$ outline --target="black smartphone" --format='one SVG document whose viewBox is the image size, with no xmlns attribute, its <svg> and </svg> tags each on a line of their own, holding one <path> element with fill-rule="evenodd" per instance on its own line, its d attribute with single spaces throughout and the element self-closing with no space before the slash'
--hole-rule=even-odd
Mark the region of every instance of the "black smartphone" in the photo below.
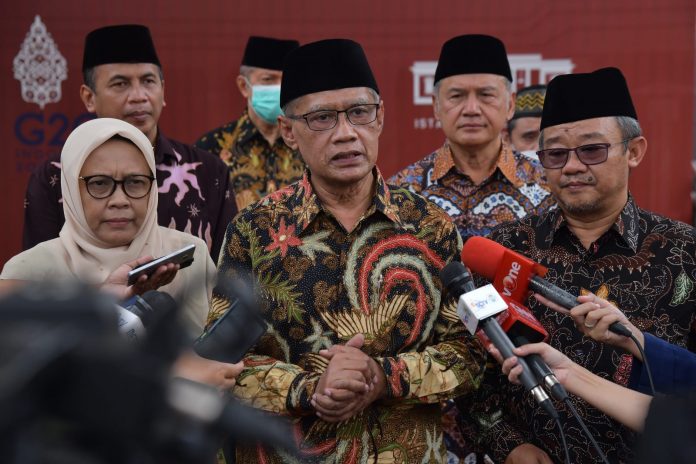
<svg viewBox="0 0 696 464">
<path fill-rule="evenodd" d="M 139 277 L 144 274 L 150 276 L 162 265 L 172 263 L 180 265 L 180 269 L 184 268 L 192 264 L 194 260 L 195 244 L 191 244 L 169 254 L 153 260 L 134 269 L 128 273 L 128 279 L 127 283 L 129 286 L 135 284 Z"/>
</svg>

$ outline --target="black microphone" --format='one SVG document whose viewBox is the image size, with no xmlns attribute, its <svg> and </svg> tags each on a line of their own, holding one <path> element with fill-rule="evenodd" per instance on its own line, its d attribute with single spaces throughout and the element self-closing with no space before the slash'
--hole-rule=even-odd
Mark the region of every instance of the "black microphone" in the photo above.
<svg viewBox="0 0 696 464">
<path fill-rule="evenodd" d="M 464 245 L 461 254 L 462 260 L 476 273 L 493 282 L 495 288 L 499 290 L 503 296 L 508 296 L 517 301 L 525 301 L 528 291 L 532 291 L 567 309 L 571 309 L 578 305 L 577 297 L 549 282 L 541 277 L 546 274 L 547 268 L 489 239 L 482 237 L 470 237 Z M 610 324 L 609 330 L 622 336 L 631 337 L 632 334 L 628 328 L 617 322 Z"/>
<path fill-rule="evenodd" d="M 205 358 L 227 363 L 237 363 L 243 358 L 250 348 L 254 346 L 267 330 L 267 325 L 259 313 L 259 307 L 258 300 L 252 289 L 250 284 L 241 279 L 232 280 L 225 278 L 218 282 L 216 292 L 222 295 L 231 302 L 229 307 L 221 317 L 202 335 L 194 343 L 194 349 L 198 355 Z"/>
<path fill-rule="evenodd" d="M 440 277 L 443 283 L 451 295 L 459 298 L 457 311 L 464 324 L 472 335 L 479 335 L 481 330 L 501 353 L 505 359 L 514 356 L 513 350 L 515 346 L 500 325 L 494 316 L 506 310 L 508 306 L 491 284 L 476 289 L 469 272 L 463 264 L 455 261 L 450 263 L 441 270 Z M 524 358 L 518 356 L 518 364 L 522 369 L 522 373 L 519 377 L 520 381 L 526 390 L 530 392 L 539 405 L 554 419 L 558 418 L 558 414 L 545 391 L 536 380 Z"/>
</svg>

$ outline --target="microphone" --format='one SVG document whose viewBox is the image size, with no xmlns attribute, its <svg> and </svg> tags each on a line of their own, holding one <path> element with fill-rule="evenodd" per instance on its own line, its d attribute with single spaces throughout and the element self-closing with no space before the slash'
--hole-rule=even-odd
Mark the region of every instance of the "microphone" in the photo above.
<svg viewBox="0 0 696 464">
<path fill-rule="evenodd" d="M 462 248 L 461 259 L 476 273 L 493 282 L 494 287 L 500 291 L 502 295 L 518 301 L 524 301 L 529 290 L 539 294 L 567 309 L 571 309 L 578 305 L 576 297 L 544 279 L 548 269 L 524 256 L 509 249 L 487 238 L 475 236 L 468 239 Z M 613 322 L 608 329 L 617 334 L 628 337 L 632 335 L 628 328 L 617 322 Z"/>
<path fill-rule="evenodd" d="M 248 284 L 241 279 L 224 279 L 217 283 L 216 291 L 226 297 L 231 303 L 228 309 L 211 327 L 194 342 L 194 349 L 198 355 L 205 358 L 227 363 L 237 363 L 243 358 L 250 348 L 254 346 L 267 330 L 267 325 L 258 313 L 258 302 L 256 296 Z"/>
<path fill-rule="evenodd" d="M 547 340 L 549 334 L 541 324 L 525 306 L 503 295 L 503 299 L 509 307 L 505 312 L 500 314 L 497 318 L 503 329 L 517 347 L 531 343 L 543 342 Z M 568 393 L 553 372 L 538 354 L 533 353 L 524 357 L 539 383 L 543 384 L 554 399 L 561 401 L 568 397 Z"/>
<path fill-rule="evenodd" d="M 444 285 L 452 295 L 459 298 L 457 312 L 460 318 L 471 334 L 479 336 L 481 330 L 506 359 L 514 355 L 513 350 L 514 346 L 494 316 L 506 310 L 508 306 L 491 284 L 476 289 L 469 272 L 463 264 L 455 261 L 450 263 L 441 270 L 440 277 Z M 530 392 L 539 405 L 552 417 L 556 419 L 558 415 L 547 394 L 536 380 L 524 358 L 518 356 L 518 363 L 522 368 L 522 373 L 519 378 L 526 390 Z"/>
<path fill-rule="evenodd" d="M 151 329 L 156 324 L 168 313 L 176 311 L 176 303 L 170 295 L 166 293 L 154 290 L 150 290 L 141 295 L 136 295 L 133 304 L 126 307 L 115 305 L 118 316 L 118 323 L 119 331 L 128 338 L 135 340 L 145 338 L 147 333 L 147 329 Z"/>
</svg>

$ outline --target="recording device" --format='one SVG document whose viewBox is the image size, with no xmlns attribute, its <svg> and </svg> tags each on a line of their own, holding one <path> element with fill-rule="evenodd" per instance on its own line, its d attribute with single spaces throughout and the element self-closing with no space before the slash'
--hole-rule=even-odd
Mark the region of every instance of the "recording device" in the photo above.
<svg viewBox="0 0 696 464">
<path fill-rule="evenodd" d="M 221 317 L 202 335 L 194 342 L 194 349 L 198 355 L 205 358 L 228 363 L 238 363 L 249 350 L 254 346 L 267 330 L 267 325 L 259 314 L 259 307 L 258 300 L 252 289 L 252 285 L 242 279 L 221 279 L 216 286 L 216 292 L 222 295 L 231 302 L 229 307 Z"/>
<path fill-rule="evenodd" d="M 578 305 L 576 297 L 543 278 L 549 269 L 489 239 L 477 236 L 469 238 L 462 248 L 461 259 L 476 273 L 493 282 L 494 287 L 503 295 L 517 301 L 525 301 L 528 291 L 533 291 L 569 310 Z M 617 334 L 628 337 L 632 335 L 628 328 L 617 322 L 613 322 L 608 329 Z"/>
<path fill-rule="evenodd" d="M 457 313 L 469 332 L 477 337 L 481 330 L 485 336 L 501 353 L 506 359 L 514 355 L 513 350 L 515 346 L 503 330 L 495 316 L 506 310 L 508 306 L 494 287 L 489 284 L 479 288 L 475 288 L 471 275 L 463 264 L 455 261 L 450 263 L 441 270 L 440 276 L 443 283 L 451 295 L 458 297 Z M 518 356 L 518 364 L 522 369 L 522 373 L 519 377 L 520 381 L 526 390 L 530 392 L 539 405 L 553 418 L 558 418 L 558 414 L 546 393 L 534 376 L 524 358 Z"/>
<path fill-rule="evenodd" d="M 151 276 L 160 266 L 172 263 L 179 264 L 180 269 L 190 266 L 194 260 L 195 244 L 191 244 L 169 254 L 153 260 L 134 269 L 129 272 L 127 283 L 130 286 L 136 283 L 139 277 L 143 275 Z"/>
<path fill-rule="evenodd" d="M 155 308 L 168 308 L 176 304 L 168 294 L 154 290 L 150 290 L 141 295 L 136 295 L 132 304 L 126 307 L 115 305 L 118 315 L 118 326 L 120 332 L 130 339 L 136 340 L 143 339 L 146 335 L 146 329 L 163 316 L 162 311 L 156 311 Z"/>
<path fill-rule="evenodd" d="M 295 452 L 292 430 L 286 422 L 240 405 L 211 388 L 194 382 L 171 379 L 171 362 L 185 346 L 176 315 L 178 309 L 172 298 L 160 291 L 142 298 L 153 310 L 144 343 L 129 343 L 118 330 L 118 316 L 112 299 L 98 293 L 88 286 L 67 284 L 53 285 L 43 283 L 39 286 L 31 284 L 0 301 L 0 461 L 10 464 L 90 464 L 135 462 L 188 464 L 212 462 L 223 437 L 232 435 L 260 441 Z M 141 315 L 146 321 L 148 309 Z"/>
</svg>

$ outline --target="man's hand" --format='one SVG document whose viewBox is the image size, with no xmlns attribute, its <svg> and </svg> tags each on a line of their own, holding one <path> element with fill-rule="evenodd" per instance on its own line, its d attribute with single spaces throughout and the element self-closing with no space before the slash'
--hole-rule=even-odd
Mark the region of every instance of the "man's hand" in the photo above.
<svg viewBox="0 0 696 464">
<path fill-rule="evenodd" d="M 154 290 L 171 282 L 174 278 L 179 269 L 180 265 L 171 263 L 162 265 L 150 276 L 144 275 L 140 276 L 134 285 L 128 286 L 127 282 L 128 278 L 128 274 L 132 269 L 152 261 L 154 257 L 148 256 L 144 256 L 120 266 L 110 274 L 102 285 L 101 290 L 109 293 L 115 296 L 120 300 L 126 300 L 136 295 L 140 295 L 150 290 Z"/>
<path fill-rule="evenodd" d="M 545 452 L 534 445 L 527 443 L 518 446 L 509 454 L 503 464 L 553 464 L 553 462 L 546 452 Z"/>
<path fill-rule="evenodd" d="M 386 387 L 386 380 L 382 371 L 375 361 L 360 350 L 364 342 L 363 334 L 358 334 L 344 345 L 336 345 L 328 350 L 323 350 L 319 353 L 329 361 L 329 365 L 319 381 L 311 402 L 318 416 L 329 422 L 339 422 L 348 419 L 361 411 L 374 401 L 383 395 Z"/>
</svg>

